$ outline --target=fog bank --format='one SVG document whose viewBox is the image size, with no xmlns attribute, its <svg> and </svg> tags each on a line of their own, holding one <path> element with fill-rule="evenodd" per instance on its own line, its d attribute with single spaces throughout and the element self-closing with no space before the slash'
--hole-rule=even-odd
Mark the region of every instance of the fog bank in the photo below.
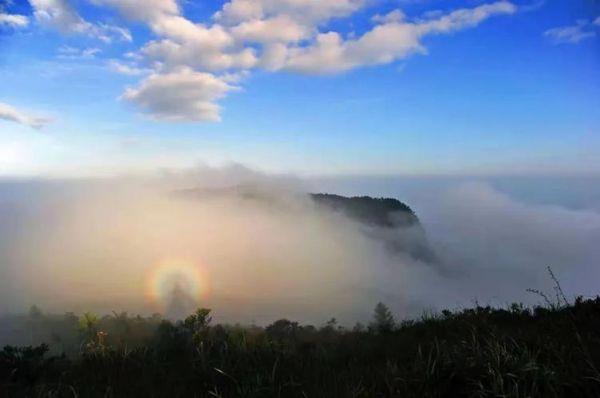
<svg viewBox="0 0 600 398">
<path fill-rule="evenodd" d="M 568 294 L 596 294 L 600 287 L 597 262 L 600 257 L 600 215 L 597 211 L 542 204 L 526 204 L 498 191 L 487 183 L 457 181 L 432 193 L 426 189 L 400 198 L 416 210 L 436 256 L 436 264 L 429 264 L 402 253 L 391 253 L 379 237 L 391 234 L 411 234 L 410 230 L 365 231 L 365 226 L 314 204 L 306 194 L 314 186 L 298 178 L 268 176 L 240 167 L 218 169 L 204 168 L 187 172 L 165 173 L 155 176 L 87 181 L 58 181 L 0 182 L 0 313 L 23 311 L 33 303 L 50 312 L 127 310 L 131 312 L 170 312 L 174 289 L 181 289 L 189 307 L 196 305 L 213 308 L 216 321 L 264 324 L 283 317 L 319 324 L 334 316 L 344 323 L 367 320 L 375 303 L 385 301 L 399 317 L 415 315 L 426 309 L 453 308 L 478 303 L 502 304 L 514 301 L 539 302 L 526 289 L 552 290 L 545 268 L 551 265 Z M 179 194 L 182 189 L 235 187 L 241 184 L 260 191 L 261 200 L 242 198 L 235 189 L 216 196 L 188 198 Z"/>
</svg>

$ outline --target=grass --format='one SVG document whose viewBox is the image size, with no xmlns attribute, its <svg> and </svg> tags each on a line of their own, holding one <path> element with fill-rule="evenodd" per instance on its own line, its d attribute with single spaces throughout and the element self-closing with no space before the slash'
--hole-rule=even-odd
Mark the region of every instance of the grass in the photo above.
<svg viewBox="0 0 600 398">
<path fill-rule="evenodd" d="M 145 318 L 117 314 L 93 320 L 88 313 L 82 322 L 72 317 L 64 317 L 63 322 L 71 322 L 79 341 L 78 351 L 69 355 L 52 353 L 46 344 L 33 347 L 5 347 L 0 353 L 0 395 L 14 397 L 492 397 L 600 397 L 600 297 L 586 300 L 579 298 L 574 302 L 530 308 L 515 304 L 506 309 L 479 306 L 455 312 L 445 311 L 437 315 L 390 325 L 384 309 L 379 308 L 373 325 L 346 330 L 332 321 L 320 328 L 281 320 L 265 328 L 221 325 L 210 325 L 209 310 L 200 310 L 182 322 L 172 323 L 155 317 Z M 38 328 L 56 327 L 69 329 L 57 320 L 34 312 Z"/>
</svg>

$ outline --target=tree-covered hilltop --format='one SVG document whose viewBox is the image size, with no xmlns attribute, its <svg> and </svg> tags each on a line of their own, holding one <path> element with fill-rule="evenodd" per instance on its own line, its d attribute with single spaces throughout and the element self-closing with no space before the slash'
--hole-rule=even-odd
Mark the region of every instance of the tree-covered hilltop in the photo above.
<svg viewBox="0 0 600 398">
<path fill-rule="evenodd" d="M 350 197 L 325 193 L 311 193 L 306 194 L 319 209 L 340 213 L 346 217 L 357 222 L 362 232 L 374 240 L 383 244 L 391 254 L 406 254 L 417 260 L 429 263 L 435 263 L 437 259 L 434 251 L 428 241 L 426 232 L 414 211 L 406 204 L 395 198 L 376 198 L 368 196 Z M 304 198 L 302 194 L 249 184 L 222 188 L 202 189 L 197 188 L 177 191 L 176 196 L 193 200 L 218 200 L 226 198 L 253 202 L 259 205 L 284 211 L 305 210 L 305 207 L 295 208 L 293 199 Z"/>
<path fill-rule="evenodd" d="M 367 196 L 353 197 L 346 197 L 339 195 L 321 193 L 309 195 L 319 205 L 343 214 L 367 227 L 365 233 L 375 240 L 382 242 L 389 251 L 394 254 L 405 253 L 416 259 L 427 263 L 433 263 L 437 261 L 435 253 L 428 241 L 426 232 L 414 211 L 406 204 L 397 199 L 391 198 L 375 198 Z"/>
<path fill-rule="evenodd" d="M 375 198 L 367 196 L 353 197 L 347 197 L 339 195 L 323 193 L 309 195 L 317 203 L 328 207 L 334 210 L 343 212 L 346 215 L 351 218 L 364 223 L 384 227 L 413 226 L 419 224 L 419 220 L 413 210 L 406 204 L 394 198 Z"/>
<path fill-rule="evenodd" d="M 419 221 L 413 210 L 406 204 L 395 198 L 374 198 L 369 196 L 351 197 L 325 193 L 311 193 L 307 195 L 317 204 L 332 210 L 341 212 L 348 217 L 365 224 L 381 227 L 402 227 L 418 225 Z M 196 188 L 177 191 L 176 194 L 181 197 L 193 199 L 215 199 L 233 197 L 245 200 L 250 200 L 270 206 L 280 206 L 288 204 L 284 199 L 286 191 L 279 191 L 259 186 L 249 184 L 221 188 L 200 189 Z"/>
<path fill-rule="evenodd" d="M 6 346 L 0 350 L 0 397 L 170 397 L 381 397 L 516 398 L 599 397 L 600 391 L 600 298 L 529 308 L 516 303 L 504 309 L 483 307 L 425 315 L 420 319 L 398 322 L 384 304 L 376 304 L 371 324 L 345 328 L 332 319 L 322 326 L 304 325 L 284 318 L 266 326 L 212 325 L 210 309 L 200 309 L 183 320 L 175 323 L 156 317 L 129 316 L 124 313 L 101 317 L 92 314 L 56 316 L 47 315 L 35 308 L 21 319 L 24 337 L 32 339 L 34 346 Z M 68 342 L 76 349 L 68 355 L 60 355 L 61 350 Z M 47 345 L 40 342 L 53 343 L 53 354 Z"/>
</svg>

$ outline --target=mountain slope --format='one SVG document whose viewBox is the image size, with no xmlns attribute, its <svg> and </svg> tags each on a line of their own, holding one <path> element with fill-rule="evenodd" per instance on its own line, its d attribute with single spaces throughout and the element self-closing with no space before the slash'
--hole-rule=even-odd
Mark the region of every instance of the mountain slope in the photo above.
<svg viewBox="0 0 600 398">
<path fill-rule="evenodd" d="M 340 211 L 350 218 L 354 219 L 363 223 L 387 228 L 414 226 L 420 224 L 417 216 L 409 206 L 396 199 L 390 198 L 373 198 L 368 196 L 354 197 L 347 197 L 331 194 L 319 193 L 310 195 L 313 200 L 317 203 L 328 207 L 335 211 Z"/>
</svg>

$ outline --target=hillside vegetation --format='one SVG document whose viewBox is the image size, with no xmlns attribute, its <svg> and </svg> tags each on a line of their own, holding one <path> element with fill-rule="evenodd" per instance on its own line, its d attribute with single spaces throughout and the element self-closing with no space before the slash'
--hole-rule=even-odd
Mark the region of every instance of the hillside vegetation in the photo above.
<svg viewBox="0 0 600 398">
<path fill-rule="evenodd" d="M 354 197 L 346 197 L 339 195 L 318 193 L 320 194 L 311 194 L 311 198 L 317 203 L 342 212 L 351 218 L 364 223 L 385 227 L 412 226 L 420 223 L 416 215 L 410 207 L 404 203 L 394 198 L 373 198 L 368 196 Z"/>
<path fill-rule="evenodd" d="M 341 328 L 334 319 L 319 328 L 282 319 L 266 327 L 249 326 L 211 325 L 210 310 L 201 309 L 184 320 L 174 323 L 155 316 L 148 318 L 117 313 L 100 318 L 92 314 L 56 316 L 44 315 L 36 307 L 20 320 L 23 337 L 53 344 L 21 347 L 7 346 L 0 352 L 0 395 L 13 397 L 600 397 L 600 298 L 584 300 L 580 298 L 571 304 L 550 304 L 529 309 L 517 303 L 504 310 L 480 306 L 455 312 L 448 311 L 398 323 L 384 304 L 377 304 L 371 325 Z"/>
</svg>

